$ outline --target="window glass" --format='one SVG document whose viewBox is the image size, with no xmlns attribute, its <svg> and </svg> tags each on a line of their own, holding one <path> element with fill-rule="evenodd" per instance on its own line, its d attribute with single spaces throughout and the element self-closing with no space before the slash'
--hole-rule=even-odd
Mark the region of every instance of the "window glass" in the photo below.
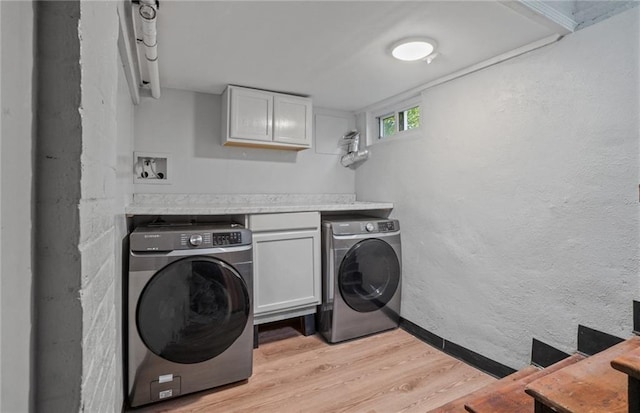
<svg viewBox="0 0 640 413">
<path fill-rule="evenodd" d="M 420 106 L 416 105 L 408 109 L 395 112 L 391 114 L 378 117 L 379 129 L 379 138 L 383 138 L 392 136 L 399 132 L 419 128 L 420 126 Z"/>
<path fill-rule="evenodd" d="M 386 117 L 381 118 L 381 137 L 385 137 L 393 135 L 395 133 L 396 129 L 395 114 L 393 114 Z"/>
<path fill-rule="evenodd" d="M 420 113 L 419 106 L 417 106 L 402 112 L 404 120 L 402 124 L 404 128 L 401 130 L 406 130 L 418 128 L 420 125 Z"/>
</svg>

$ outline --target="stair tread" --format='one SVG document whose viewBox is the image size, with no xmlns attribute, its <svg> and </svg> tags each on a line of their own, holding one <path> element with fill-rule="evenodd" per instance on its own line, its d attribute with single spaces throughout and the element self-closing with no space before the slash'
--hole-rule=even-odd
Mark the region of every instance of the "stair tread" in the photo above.
<svg viewBox="0 0 640 413">
<path fill-rule="evenodd" d="M 617 370 L 637 379 L 640 379 L 640 348 L 636 349 L 621 355 L 611 361 L 611 366 Z"/>
<path fill-rule="evenodd" d="M 471 393 L 465 395 L 427 413 L 454 413 L 465 412 L 464 403 L 470 397 L 474 397 L 492 393 L 497 389 L 505 385 L 518 380 L 529 375 L 534 374 L 540 370 L 537 366 L 530 365 L 512 374 L 479 389 Z"/>
<path fill-rule="evenodd" d="M 526 385 L 538 379 L 554 372 L 583 360 L 585 356 L 581 354 L 574 354 L 546 368 L 512 382 L 505 384 L 491 393 L 474 398 L 469 398 L 465 406 L 466 410 L 473 413 L 511 413 L 519 411 L 529 411 L 533 412 L 534 406 L 534 401 L 529 395 L 524 392 Z"/>
<path fill-rule="evenodd" d="M 617 413 L 627 413 L 627 377 L 622 373 L 612 368 L 609 362 L 614 358 L 640 347 L 640 337 L 633 337 L 572 365 L 559 370 L 532 382 L 526 386 L 525 391 L 538 401 L 560 413 L 594 413 L 598 412 Z"/>
</svg>

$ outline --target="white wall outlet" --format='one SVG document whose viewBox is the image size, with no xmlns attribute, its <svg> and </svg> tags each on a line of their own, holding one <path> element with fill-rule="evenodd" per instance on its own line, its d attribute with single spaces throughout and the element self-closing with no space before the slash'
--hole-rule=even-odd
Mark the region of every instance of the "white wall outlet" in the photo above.
<svg viewBox="0 0 640 413">
<path fill-rule="evenodd" d="M 164 153 L 134 152 L 134 183 L 143 184 L 170 184 L 172 176 L 171 158 L 170 154 Z"/>
</svg>

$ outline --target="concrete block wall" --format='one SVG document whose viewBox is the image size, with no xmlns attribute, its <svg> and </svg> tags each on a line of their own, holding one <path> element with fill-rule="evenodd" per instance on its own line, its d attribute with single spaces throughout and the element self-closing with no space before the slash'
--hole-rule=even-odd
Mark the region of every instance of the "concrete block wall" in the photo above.
<svg viewBox="0 0 640 413">
<path fill-rule="evenodd" d="M 117 47 L 119 24 L 117 2 L 70 1 L 37 3 L 38 128 L 36 158 L 36 263 L 36 411 L 69 412 L 79 411 L 98 412 L 120 411 L 123 403 L 121 317 L 122 240 L 126 234 L 124 207 L 131 199 L 132 187 L 130 174 L 133 139 L 133 108 L 126 85 Z"/>
<path fill-rule="evenodd" d="M 128 230 L 124 210 L 125 206 L 132 202 L 133 192 L 133 183 L 131 173 L 133 162 L 134 110 L 129 89 L 123 68 L 119 65 L 117 104 L 117 135 L 116 170 L 116 191 L 114 217 L 114 243 L 113 247 L 115 260 L 113 289 L 115 293 L 114 299 L 115 305 L 116 335 L 116 352 L 115 356 L 116 364 L 115 378 L 110 378 L 116 381 L 114 397 L 112 401 L 116 407 L 122 406 L 124 393 L 123 386 L 123 377 L 124 373 L 122 361 L 123 360 L 122 335 L 121 321 L 123 316 L 123 305 L 121 292 L 123 283 L 123 261 L 127 261 L 123 254 L 123 244 L 128 234 Z"/>
<path fill-rule="evenodd" d="M 36 20 L 36 110 L 35 196 L 36 197 L 34 262 L 35 308 L 35 403 L 36 411 L 71 412 L 80 410 L 80 382 L 82 375 L 82 311 L 79 297 L 80 291 L 81 255 L 78 246 L 80 231 L 79 213 L 82 140 L 80 73 L 80 41 L 77 28 L 80 20 L 80 2 L 39 2 L 35 4 Z"/>
<path fill-rule="evenodd" d="M 80 160 L 82 171 L 81 184 L 79 248 L 82 262 L 81 292 L 80 296 L 83 314 L 82 345 L 83 350 L 81 395 L 83 410 L 91 412 L 103 412 L 120 411 L 123 401 L 121 331 L 121 242 L 126 234 L 124 223 L 124 206 L 130 201 L 132 184 L 130 175 L 132 160 L 133 109 L 125 83 L 117 45 L 119 30 L 118 8 L 115 2 L 90 2 L 81 2 L 81 15 L 79 32 L 82 37 L 81 48 L 82 74 L 81 78 L 82 102 L 83 148 Z"/>
</svg>

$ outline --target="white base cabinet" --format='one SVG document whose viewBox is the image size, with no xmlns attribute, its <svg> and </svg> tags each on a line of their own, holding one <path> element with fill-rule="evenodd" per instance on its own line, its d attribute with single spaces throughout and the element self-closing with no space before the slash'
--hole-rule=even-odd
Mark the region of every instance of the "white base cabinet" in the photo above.
<svg viewBox="0 0 640 413">
<path fill-rule="evenodd" d="M 309 149 L 312 145 L 312 102 L 309 98 L 235 86 L 228 86 L 222 96 L 223 111 L 222 116 L 222 132 L 224 145 L 231 146 L 241 146 L 296 150 Z"/>
<path fill-rule="evenodd" d="M 320 243 L 320 214 L 316 212 L 250 215 L 247 227 L 253 231 L 254 281 L 254 323 L 258 324 L 315 313 L 321 298 Z"/>
</svg>

